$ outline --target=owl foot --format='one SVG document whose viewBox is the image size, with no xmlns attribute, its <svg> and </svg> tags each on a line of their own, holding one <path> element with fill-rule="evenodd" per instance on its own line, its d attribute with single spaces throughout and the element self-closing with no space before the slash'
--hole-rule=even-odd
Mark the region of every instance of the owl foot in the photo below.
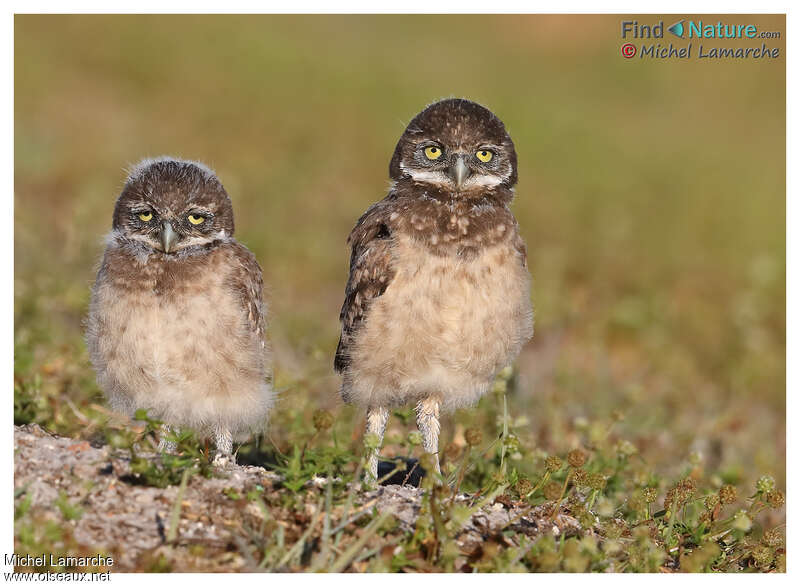
<svg viewBox="0 0 800 587">
<path fill-rule="evenodd" d="M 225 454 L 217 452 L 213 458 L 212 463 L 215 467 L 220 468 L 226 468 L 232 465 L 235 465 L 235 458 L 233 454 Z"/>
<path fill-rule="evenodd" d="M 165 425 L 161 427 L 159 438 L 159 442 L 157 450 L 161 453 L 175 453 L 177 449 L 177 444 L 173 441 L 168 439 L 167 436 L 172 434 L 172 430 L 169 426 Z"/>
</svg>

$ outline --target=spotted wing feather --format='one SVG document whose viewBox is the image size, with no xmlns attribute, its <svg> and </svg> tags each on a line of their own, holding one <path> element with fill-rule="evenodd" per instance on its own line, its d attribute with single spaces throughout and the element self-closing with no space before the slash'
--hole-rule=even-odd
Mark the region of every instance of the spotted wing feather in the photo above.
<svg viewBox="0 0 800 587">
<path fill-rule="evenodd" d="M 392 241 L 392 229 L 390 220 L 393 198 L 390 197 L 372 206 L 359 220 L 348 238 L 348 243 L 351 247 L 350 272 L 345 292 L 345 298 L 340 314 L 340 319 L 342 330 L 334 361 L 334 369 L 341 374 L 350 363 L 350 350 L 360 325 L 366 320 L 370 304 L 376 298 L 383 294 L 394 276 L 391 253 Z"/>
<path fill-rule="evenodd" d="M 263 281 L 261 269 L 254 255 L 243 246 L 236 246 L 234 253 L 235 261 L 232 265 L 231 285 L 240 297 L 243 309 L 247 314 L 248 323 L 264 347 L 265 343 L 265 309 L 263 299 Z"/>
</svg>

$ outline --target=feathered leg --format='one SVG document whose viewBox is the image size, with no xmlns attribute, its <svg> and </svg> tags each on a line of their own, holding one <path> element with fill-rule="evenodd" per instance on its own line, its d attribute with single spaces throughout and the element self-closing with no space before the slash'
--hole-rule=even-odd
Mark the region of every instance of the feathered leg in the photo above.
<svg viewBox="0 0 800 587">
<path fill-rule="evenodd" d="M 177 447 L 175 442 L 167 439 L 167 435 L 171 434 L 172 430 L 170 426 L 166 425 L 162 425 L 159 437 L 158 452 L 174 453 Z"/>
<path fill-rule="evenodd" d="M 373 435 L 377 437 L 377 446 L 368 448 L 369 454 L 365 478 L 367 485 L 373 486 L 377 483 L 378 457 L 389 415 L 388 409 L 384 407 L 378 407 L 371 407 L 367 409 L 366 422 L 366 435 Z"/>
<path fill-rule="evenodd" d="M 416 419 L 418 428 L 422 435 L 422 442 L 425 452 L 432 454 L 434 459 L 434 468 L 437 475 L 441 475 L 438 453 L 438 441 L 440 430 L 439 418 L 440 404 L 439 400 L 433 397 L 429 397 L 419 402 L 416 407 Z"/>
<path fill-rule="evenodd" d="M 229 429 L 223 426 L 216 426 L 214 430 L 214 439 L 216 448 L 216 452 L 214 460 L 215 464 L 226 464 L 229 462 L 233 461 L 232 453 L 233 443 L 232 435 Z"/>
</svg>

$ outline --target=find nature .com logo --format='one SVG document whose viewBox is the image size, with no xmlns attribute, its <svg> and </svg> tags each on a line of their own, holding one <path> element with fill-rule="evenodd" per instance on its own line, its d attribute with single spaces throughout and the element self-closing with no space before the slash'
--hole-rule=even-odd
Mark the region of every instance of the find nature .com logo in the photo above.
<svg viewBox="0 0 800 587">
<path fill-rule="evenodd" d="M 690 42 L 684 46 L 676 46 L 671 42 L 665 45 L 657 42 L 647 42 L 653 39 L 663 39 L 665 30 L 664 22 L 660 21 L 656 24 L 641 24 L 634 20 L 621 21 L 621 35 L 623 39 L 635 39 L 643 41 L 639 46 L 632 42 L 625 42 L 620 49 L 622 56 L 627 59 L 632 59 L 638 54 L 640 58 L 669 59 L 667 58 L 691 59 L 694 53 L 698 59 L 777 59 L 780 54 L 780 47 L 768 47 L 764 41 L 760 47 L 724 47 L 710 46 L 699 43 L 698 51 L 693 53 L 694 43 Z M 665 29 L 678 39 L 684 40 L 701 39 L 713 39 L 717 40 L 738 39 L 746 40 L 757 39 L 781 39 L 781 31 L 759 31 L 756 24 L 726 24 L 721 21 L 710 23 L 699 20 L 681 19 Z"/>
</svg>

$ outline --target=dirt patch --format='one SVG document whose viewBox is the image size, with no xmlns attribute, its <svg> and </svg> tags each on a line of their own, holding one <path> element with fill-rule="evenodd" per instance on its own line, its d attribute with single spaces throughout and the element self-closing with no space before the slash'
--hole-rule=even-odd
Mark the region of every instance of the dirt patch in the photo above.
<svg viewBox="0 0 800 587">
<path fill-rule="evenodd" d="M 168 570 L 183 571 L 256 571 L 263 565 L 256 548 L 259 537 L 280 527 L 285 536 L 287 552 L 301 538 L 309 559 L 319 547 L 319 537 L 323 532 L 321 500 L 328 480 L 315 478 L 307 500 L 281 508 L 288 495 L 279 475 L 260 467 L 231 465 L 216 470 L 214 477 L 190 476 L 183 492 L 179 486 L 159 488 L 131 484 L 130 458 L 108 446 L 95 447 L 84 441 L 51 435 L 34 424 L 15 428 L 15 489 L 19 500 L 30 499 L 30 508 L 26 514 L 38 520 L 53 520 L 70 528 L 72 548 L 78 547 L 82 553 L 107 553 L 114 557 L 114 571 Z M 534 507 L 495 500 L 471 513 L 456 532 L 457 544 L 466 557 L 481 551 L 486 540 L 496 540 L 503 530 L 510 530 L 518 537 L 536 538 L 547 533 L 557 536 L 577 534 L 580 528 L 575 519 L 562 513 L 551 520 L 549 505 Z M 387 511 L 396 522 L 396 532 L 412 532 L 427 503 L 421 488 L 393 485 L 356 494 L 354 507 L 346 512 L 340 503 L 329 509 L 329 528 L 344 520 L 352 529 L 352 543 L 364 525 L 354 518 L 361 511 L 365 520 Z M 375 534 L 365 549 L 380 547 L 380 541 L 392 544 L 390 536 Z M 288 562 L 278 570 L 304 570 L 302 560 L 297 566 Z M 461 494 L 455 500 L 468 506 L 475 497 Z M 65 515 L 63 503 L 81 511 L 73 516 Z"/>
</svg>

